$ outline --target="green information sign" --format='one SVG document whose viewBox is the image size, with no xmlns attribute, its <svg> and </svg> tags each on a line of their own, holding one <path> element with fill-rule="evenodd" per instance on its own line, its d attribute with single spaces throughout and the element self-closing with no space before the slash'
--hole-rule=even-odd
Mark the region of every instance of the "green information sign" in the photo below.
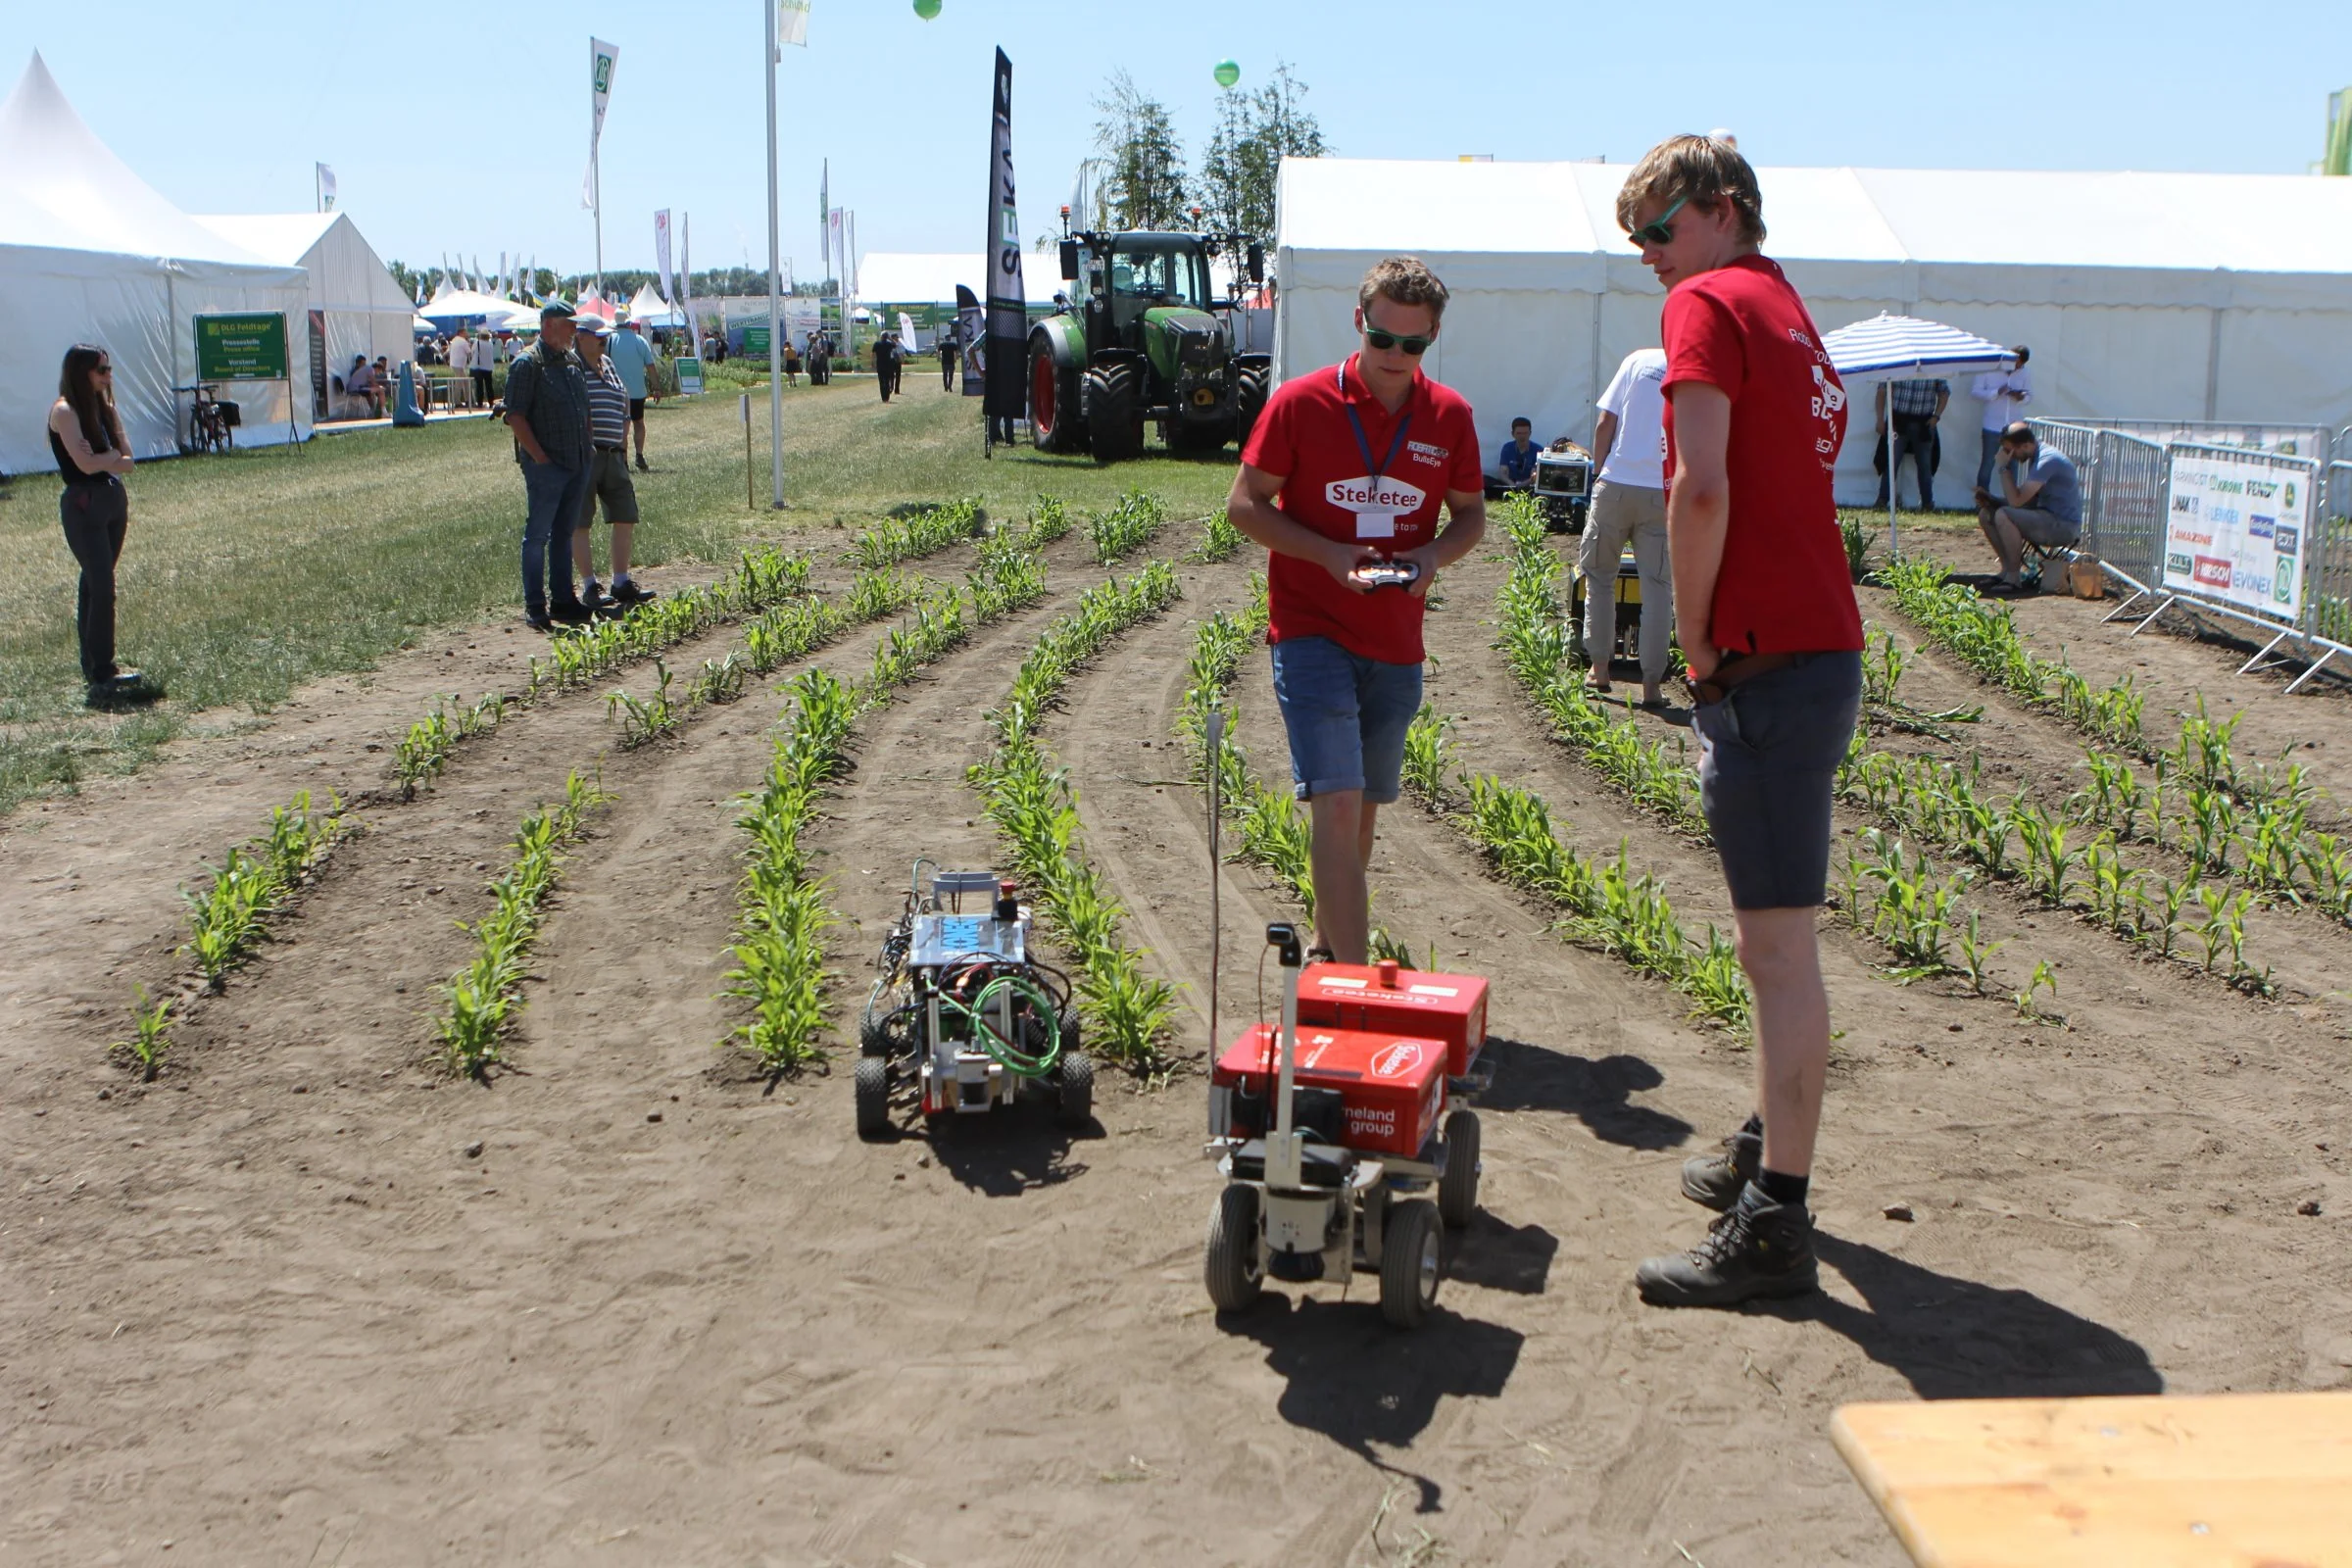
<svg viewBox="0 0 2352 1568">
<path fill-rule="evenodd" d="M 672 363 L 678 380 L 681 396 L 698 396 L 704 391 L 703 364 L 698 357 L 680 357 Z"/>
<path fill-rule="evenodd" d="M 765 357 L 770 351 L 769 327 L 764 323 L 744 328 L 744 344 L 741 352 L 748 357 Z"/>
<path fill-rule="evenodd" d="M 195 316 L 197 376 L 200 381 L 280 380 L 289 376 L 286 318 L 279 313 Z"/>
</svg>

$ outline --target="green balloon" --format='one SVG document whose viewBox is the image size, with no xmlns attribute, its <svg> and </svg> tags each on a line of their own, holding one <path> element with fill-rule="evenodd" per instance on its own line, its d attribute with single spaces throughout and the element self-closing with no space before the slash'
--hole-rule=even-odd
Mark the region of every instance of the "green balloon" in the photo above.
<svg viewBox="0 0 2352 1568">
<path fill-rule="evenodd" d="M 1241 72 L 1238 63 L 1231 59 L 1219 61 L 1213 70 L 1214 78 L 1221 87 L 1230 88 L 1234 86 L 1240 77 Z"/>
<path fill-rule="evenodd" d="M 936 19 L 942 10 L 942 0 L 913 0 L 913 9 L 917 16 L 926 21 Z"/>
</svg>

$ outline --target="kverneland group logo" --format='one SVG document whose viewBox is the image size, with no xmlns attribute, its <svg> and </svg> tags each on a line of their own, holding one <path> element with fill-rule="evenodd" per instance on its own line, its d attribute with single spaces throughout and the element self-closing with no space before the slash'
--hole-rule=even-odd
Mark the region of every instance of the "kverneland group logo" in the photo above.
<svg viewBox="0 0 2352 1568">
<path fill-rule="evenodd" d="M 1409 1041 L 1397 1041 L 1376 1053 L 1369 1062 L 1369 1073 L 1376 1078 L 1396 1078 L 1407 1074 L 1421 1062 L 1424 1049 L 1419 1043 Z"/>
</svg>

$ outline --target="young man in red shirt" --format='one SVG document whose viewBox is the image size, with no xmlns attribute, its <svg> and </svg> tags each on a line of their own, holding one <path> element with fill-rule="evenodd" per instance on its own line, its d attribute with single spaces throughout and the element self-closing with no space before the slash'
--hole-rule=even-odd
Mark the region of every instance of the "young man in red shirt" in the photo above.
<svg viewBox="0 0 2352 1568">
<path fill-rule="evenodd" d="M 1241 532 L 1269 549 L 1269 629 L 1276 693 L 1290 742 L 1296 795 L 1309 804 L 1318 947 L 1340 962 L 1365 962 L 1369 931 L 1367 872 L 1379 807 L 1397 800 L 1405 733 L 1420 705 L 1424 600 L 1438 570 L 1474 550 L 1485 531 L 1484 482 L 1470 406 L 1459 394 L 1420 374 L 1421 357 L 1438 334 L 1447 296 L 1444 284 L 1415 258 L 1392 258 L 1375 266 L 1361 283 L 1355 320 L 1363 347 L 1343 364 L 1293 377 L 1273 394 L 1257 420 L 1229 500 L 1229 518 Z M 1384 582 L 1377 569 L 1396 564 L 1413 572 L 1408 583 Z M 1439 529 L 1441 502 L 1451 522 Z"/>
<path fill-rule="evenodd" d="M 1756 1110 L 1720 1155 L 1690 1160 L 1682 1172 L 1685 1195 L 1724 1213 L 1695 1250 L 1642 1262 L 1636 1277 L 1643 1298 L 1664 1305 L 1726 1305 L 1753 1297 L 1800 1295 L 1817 1287 L 1808 1194 L 1831 1036 L 1815 921 L 1826 891 L 1834 773 L 1846 753 L 1859 710 L 1863 635 L 1833 499 L 1832 472 L 1846 427 L 1845 394 L 1805 307 L 1777 265 L 1758 253 L 1765 231 L 1754 172 L 1727 141 L 1681 135 L 1653 148 L 1627 178 L 1616 214 L 1668 292 L 1663 310 L 1669 537 L 1679 642 L 1687 655 L 1701 746 L 1701 799 L 1732 894 L 1739 957 L 1751 987 L 1759 1077 Z"/>
</svg>

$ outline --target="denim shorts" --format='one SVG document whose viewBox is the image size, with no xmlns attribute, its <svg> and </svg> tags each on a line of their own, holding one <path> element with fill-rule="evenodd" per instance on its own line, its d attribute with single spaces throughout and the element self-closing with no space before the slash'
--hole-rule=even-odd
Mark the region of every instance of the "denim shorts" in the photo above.
<svg viewBox="0 0 2352 1568">
<path fill-rule="evenodd" d="M 1825 902 L 1835 775 L 1849 747 L 1861 705 L 1861 656 L 1856 651 L 1809 655 L 1788 665 L 1760 673 L 1694 712 L 1693 725 L 1701 739 L 1700 777 L 1701 803 L 1721 859 L 1735 910 L 1820 906 Z"/>
<path fill-rule="evenodd" d="M 1299 799 L 1357 789 L 1368 803 L 1383 805 L 1397 801 L 1406 733 L 1422 702 L 1422 665 L 1384 662 L 1358 657 L 1328 638 L 1290 638 L 1272 645 L 1273 683 L 1289 740 L 1296 797 Z"/>
</svg>

